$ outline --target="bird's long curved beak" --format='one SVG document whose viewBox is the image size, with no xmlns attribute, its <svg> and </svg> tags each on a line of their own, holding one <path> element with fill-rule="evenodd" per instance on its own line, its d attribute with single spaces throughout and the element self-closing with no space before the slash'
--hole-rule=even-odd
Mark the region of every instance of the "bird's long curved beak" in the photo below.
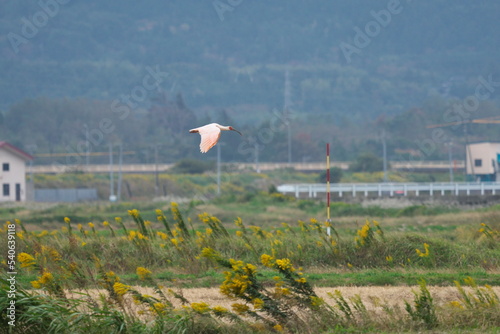
<svg viewBox="0 0 500 334">
<path fill-rule="evenodd" d="M 231 130 L 236 132 L 240 134 L 241 137 L 242 135 L 243 134 L 239 131 L 233 128 L 231 128 Z"/>
</svg>

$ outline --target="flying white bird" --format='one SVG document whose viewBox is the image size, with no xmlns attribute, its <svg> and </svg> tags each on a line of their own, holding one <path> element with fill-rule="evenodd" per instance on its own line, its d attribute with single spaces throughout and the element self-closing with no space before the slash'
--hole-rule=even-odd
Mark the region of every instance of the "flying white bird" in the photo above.
<svg viewBox="0 0 500 334">
<path fill-rule="evenodd" d="M 201 137 L 200 150 L 202 153 L 206 153 L 209 150 L 216 145 L 220 137 L 221 131 L 234 131 L 242 135 L 239 131 L 230 126 L 223 126 L 216 123 L 212 123 L 207 125 L 189 130 L 190 133 L 199 133 Z"/>
</svg>

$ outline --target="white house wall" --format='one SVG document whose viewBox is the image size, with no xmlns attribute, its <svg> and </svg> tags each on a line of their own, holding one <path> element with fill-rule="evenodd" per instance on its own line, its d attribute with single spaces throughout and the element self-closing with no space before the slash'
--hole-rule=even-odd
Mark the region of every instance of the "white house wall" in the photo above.
<svg viewBox="0 0 500 334">
<path fill-rule="evenodd" d="M 497 156 L 500 152 L 500 143 L 478 143 L 476 144 L 470 144 L 466 151 L 466 166 L 467 174 L 472 175 L 470 174 L 480 175 L 495 174 L 495 168 L 491 162 L 497 160 Z M 475 166 L 475 160 L 480 159 L 482 160 L 481 166 Z"/>
<path fill-rule="evenodd" d="M 0 149 L 0 201 L 16 201 L 16 184 L 20 184 L 21 188 L 21 201 L 26 201 L 26 165 L 25 160 L 14 154 L 4 149 Z M 3 184 L 10 184 L 10 192 L 9 196 L 3 196 Z M 9 163 L 9 171 L 3 171 L 3 163 Z"/>
</svg>

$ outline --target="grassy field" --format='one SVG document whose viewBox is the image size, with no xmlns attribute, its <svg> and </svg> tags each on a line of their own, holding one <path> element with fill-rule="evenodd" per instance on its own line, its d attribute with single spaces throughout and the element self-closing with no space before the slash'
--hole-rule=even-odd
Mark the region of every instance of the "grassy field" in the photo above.
<svg viewBox="0 0 500 334">
<path fill-rule="evenodd" d="M 17 333 L 102 333 L 102 328 L 111 333 L 257 333 L 280 332 L 294 333 L 373 332 L 497 332 L 500 328 L 500 303 L 497 288 L 500 284 L 500 206 L 471 211 L 438 207 L 417 206 L 399 209 L 386 209 L 341 203 L 332 204 L 332 223 L 324 222 L 324 206 L 318 202 L 298 200 L 277 193 L 256 192 L 215 199 L 209 202 L 169 203 L 165 202 L 105 203 L 0 208 L 0 216 L 6 223 L 1 229 L 2 240 L 7 240 L 9 225 L 16 230 L 17 296 Z M 219 289 L 220 299 L 195 298 L 189 291 L 202 288 Z M 7 330 L 8 289 L 1 288 L 2 327 Z M 381 286 L 407 289 L 404 294 L 385 298 L 378 293 Z M 351 294 L 341 287 L 360 287 L 359 294 Z M 453 292 L 443 300 L 439 287 Z M 7 242 L 1 242 L 1 254 L 8 254 Z M 2 261 L 2 272 L 8 272 L 8 259 Z"/>
</svg>

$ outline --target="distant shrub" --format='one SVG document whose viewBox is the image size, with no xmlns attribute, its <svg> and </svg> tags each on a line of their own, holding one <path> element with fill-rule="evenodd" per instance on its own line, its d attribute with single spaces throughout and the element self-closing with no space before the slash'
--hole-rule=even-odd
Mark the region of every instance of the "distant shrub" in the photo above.
<svg viewBox="0 0 500 334">
<path fill-rule="evenodd" d="M 374 172 L 383 170 L 383 160 L 372 153 L 366 152 L 368 153 L 363 153 L 358 156 L 353 163 L 349 165 L 349 170 L 353 172 Z"/>
<path fill-rule="evenodd" d="M 193 159 L 182 159 L 177 162 L 172 169 L 173 173 L 186 174 L 201 174 L 207 171 L 214 169 L 214 161 L 204 161 Z"/>
<path fill-rule="evenodd" d="M 337 167 L 332 167 L 334 168 L 330 168 L 330 182 L 333 183 L 339 183 L 342 177 L 342 175 L 343 173 L 341 168 Z M 326 171 L 322 171 L 324 172 L 321 172 L 318 178 L 318 182 L 323 183 L 327 181 L 326 176 Z"/>
</svg>

